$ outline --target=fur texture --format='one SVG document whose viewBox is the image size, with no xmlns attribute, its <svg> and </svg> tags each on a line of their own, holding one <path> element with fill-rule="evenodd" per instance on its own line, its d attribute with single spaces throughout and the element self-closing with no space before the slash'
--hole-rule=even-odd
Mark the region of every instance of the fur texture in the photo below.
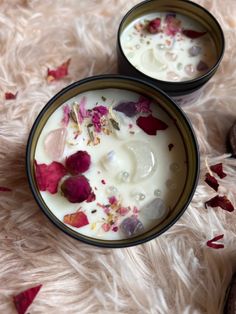
<svg viewBox="0 0 236 314">
<path fill-rule="evenodd" d="M 228 175 L 225 179 L 220 180 L 220 192 L 225 193 L 235 205 L 236 161 L 227 157 L 225 144 L 227 132 L 236 117 L 235 61 L 236 49 L 236 0 L 196 0 L 215 15 L 224 29 L 226 40 L 226 50 L 224 59 L 217 73 L 204 89 L 200 99 L 193 105 L 184 107 L 195 128 L 200 147 L 202 162 L 199 184 L 193 200 L 182 218 L 162 236 L 146 244 L 126 249 L 109 250 L 92 247 L 81 243 L 65 235 L 50 223 L 37 206 L 28 187 L 25 170 L 25 148 L 30 129 L 38 113 L 52 96 L 69 83 L 90 75 L 116 72 L 116 54 L 115 47 L 118 24 L 125 13 L 139 1 L 135 0 L 46 0 L 0 0 L 0 88 L 1 92 L 0 115 L 0 185 L 12 188 L 13 192 L 0 193 L 0 313 L 10 314 L 15 313 L 11 295 L 42 282 L 43 286 L 29 313 L 66 314 L 114 314 L 118 313 L 153 314 L 197 314 L 201 313 L 216 314 L 221 313 L 226 289 L 236 265 L 236 212 L 229 213 L 219 209 L 204 209 L 204 202 L 215 195 L 214 191 L 204 183 L 204 176 L 207 170 L 207 165 L 223 162 L 225 171 Z M 45 79 L 47 68 L 55 67 L 70 58 L 69 77 L 49 85 Z M 206 247 L 206 241 L 223 232 L 225 248 L 217 251 Z M 12 101 L 4 101 L 4 95 L 6 91 L 18 92 L 17 99 Z"/>
</svg>

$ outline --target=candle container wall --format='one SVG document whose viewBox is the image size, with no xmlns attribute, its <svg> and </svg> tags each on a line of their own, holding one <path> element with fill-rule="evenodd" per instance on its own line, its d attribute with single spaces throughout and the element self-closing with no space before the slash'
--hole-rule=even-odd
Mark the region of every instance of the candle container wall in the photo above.
<svg viewBox="0 0 236 314">
<path fill-rule="evenodd" d="M 185 0 L 149 0 L 141 3 L 132 8 L 124 17 L 121 22 L 119 27 L 117 39 L 118 69 L 119 73 L 136 77 L 141 78 L 159 87 L 175 100 L 180 105 L 191 103 L 197 99 L 201 93 L 201 88 L 208 82 L 218 69 L 224 53 L 225 43 L 223 31 L 214 16 L 204 8 L 195 3 Z M 190 62 L 195 60 L 202 50 L 203 58 L 208 58 L 210 64 L 208 65 L 200 60 L 198 65 L 191 66 Z M 167 67 L 163 61 L 163 44 L 164 38 L 171 47 L 167 45 L 165 53 Z M 132 39 L 135 44 L 134 48 L 128 41 L 127 36 L 135 38 L 139 36 L 139 42 Z M 179 60 L 178 53 L 182 53 L 183 65 Z M 182 17 L 186 19 L 182 25 L 178 25 Z M 146 44 L 145 53 L 141 54 L 140 52 L 143 48 Z M 155 42 L 155 46 L 150 43 L 150 39 Z M 193 78 L 188 72 L 194 72 Z M 174 76 L 173 69 L 178 73 Z M 177 57 L 172 53 L 177 51 Z M 173 67 L 167 73 L 169 66 Z M 144 65 L 149 57 L 148 64 Z M 184 71 L 189 74 L 183 75 Z M 167 78 L 163 75 L 168 74 Z M 193 26 L 190 25 L 193 20 Z M 148 72 L 145 66 L 148 66 Z M 183 69 L 179 70 L 182 65 Z M 196 25 L 199 29 L 195 29 Z M 165 25 L 163 30 L 162 25 Z"/>
<path fill-rule="evenodd" d="M 33 126 L 28 140 L 26 158 L 26 166 L 29 183 L 34 198 L 46 216 L 62 231 L 80 241 L 97 246 L 113 248 L 127 247 L 146 242 L 162 234 L 178 220 L 186 209 L 194 194 L 198 180 L 199 168 L 199 152 L 197 142 L 190 122 L 182 110 L 163 92 L 156 87 L 139 79 L 115 75 L 102 75 L 104 76 L 91 77 L 72 84 L 62 90 L 49 101 L 40 113 Z M 63 106 L 83 96 L 86 92 L 99 97 L 100 101 L 109 102 L 108 107 L 112 106 L 112 100 L 117 92 L 122 97 L 127 93 L 141 96 L 152 100 L 152 113 L 158 108 L 168 120 L 168 129 L 158 131 L 156 136 L 146 134 L 134 124 L 131 130 L 136 130 L 145 137 L 143 158 L 147 159 L 145 148 L 149 145 L 159 152 L 158 156 L 163 153 L 162 159 L 157 160 L 156 173 L 151 175 L 152 180 L 151 189 L 154 193 L 153 197 L 155 204 L 151 203 L 143 208 L 144 218 L 151 205 L 159 206 L 161 211 L 163 210 L 159 192 L 155 187 L 161 170 L 164 176 L 172 173 L 181 188 L 176 197 L 176 192 L 168 189 L 175 188 L 168 179 L 166 183 L 160 180 L 159 184 L 166 187 L 167 193 L 173 194 L 173 207 L 169 208 L 165 219 L 156 223 L 156 217 L 149 211 L 149 217 L 153 222 L 152 226 L 132 237 L 114 238 L 115 239 L 97 237 L 92 234 L 93 224 L 89 224 L 85 216 L 81 207 L 86 207 L 89 222 L 94 216 L 94 210 L 88 210 L 89 205 L 96 207 L 95 212 L 99 211 L 99 198 L 104 197 L 104 191 L 94 190 L 96 194 L 96 200 L 93 199 L 91 203 L 71 203 L 62 195 L 60 187 L 52 194 L 39 187 L 40 183 L 37 179 L 37 164 L 41 163 L 41 169 L 45 170 L 47 164 L 53 161 L 55 167 L 54 159 L 42 160 L 38 159 L 43 150 L 38 150 L 46 134 L 47 124 L 54 128 L 58 127 L 53 117 L 58 116 L 60 123 Z M 104 141 L 109 139 L 109 134 L 99 135 L 105 146 L 88 146 L 91 156 L 91 167 L 85 176 L 92 174 L 88 179 L 94 188 L 94 180 L 99 176 L 98 167 L 104 167 L 100 164 L 101 159 L 95 160 L 100 151 L 102 155 L 107 154 L 107 145 Z M 83 219 L 84 228 L 88 228 L 87 234 L 83 233 L 80 228 L 70 226 L 63 217 L 68 217 L 68 208 L 71 208 L 71 212 L 77 211 Z M 184 176 L 180 176 L 178 166 L 174 163 L 168 164 L 166 156 L 178 156 L 181 150 L 183 152 L 182 165 L 184 169 Z M 136 223 L 135 216 L 131 216 L 128 226 L 127 220 L 119 228 L 125 231 Z M 179 140 L 170 144 L 168 137 L 164 142 L 166 131 L 175 136 L 177 132 Z M 123 141 L 115 140 L 115 135 L 110 140 L 113 144 L 112 149 L 116 151 L 118 144 L 124 149 Z M 143 188 L 147 182 L 147 178 L 142 179 L 133 177 L 139 188 Z M 135 136 L 128 126 L 129 135 L 123 139 L 131 145 L 132 137 Z M 164 150 L 156 145 L 155 138 L 163 138 Z M 122 182 L 120 186 L 124 186 L 123 191 L 129 189 L 129 182 Z M 142 193 L 137 193 L 138 198 L 137 202 L 144 202 Z M 110 176 L 118 170 L 113 167 L 112 171 L 104 169 L 104 173 L 110 172 Z M 136 138 L 131 147 L 132 152 L 137 151 L 134 145 L 138 143 Z M 60 162 L 64 165 L 68 155 L 64 155 Z M 150 112 L 145 112 L 142 118 L 151 117 Z M 135 228 L 143 227 L 140 223 L 135 225 Z M 85 133 L 80 139 L 83 144 L 83 137 L 89 135 Z M 146 196 L 150 191 L 144 188 Z M 105 187 L 105 180 L 100 185 Z M 73 118 L 70 125 L 74 126 Z M 113 203 L 115 198 L 108 200 Z M 105 93 L 110 97 L 104 98 Z M 65 174 L 65 181 L 69 174 Z M 103 231 L 105 236 L 109 233 Z M 102 177 L 97 182 L 103 181 Z M 120 112 L 116 111 L 115 116 Z M 139 146 L 139 151 L 143 147 Z M 69 149 L 74 149 L 72 145 Z M 109 158 L 113 154 L 109 153 Z M 135 184 L 131 182 L 131 186 Z"/>
</svg>

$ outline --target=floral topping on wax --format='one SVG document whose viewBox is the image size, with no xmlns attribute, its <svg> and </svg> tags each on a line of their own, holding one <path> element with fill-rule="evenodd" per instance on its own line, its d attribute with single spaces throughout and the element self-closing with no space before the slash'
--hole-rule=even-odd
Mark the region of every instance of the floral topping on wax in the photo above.
<svg viewBox="0 0 236 314">
<path fill-rule="evenodd" d="M 71 110 L 69 105 L 67 103 L 64 107 L 63 105 L 63 114 L 62 125 L 65 127 L 67 127 L 69 123 L 70 118 L 70 114 Z"/>
<path fill-rule="evenodd" d="M 138 234 L 143 231 L 144 231 L 144 227 L 140 220 L 138 220 L 138 218 L 134 216 L 130 216 L 130 217 L 125 218 L 122 222 L 120 226 L 120 229 L 122 232 L 126 237 L 130 237 Z"/>
<path fill-rule="evenodd" d="M 186 29 L 182 30 L 182 32 L 185 36 L 189 38 L 194 39 L 204 36 L 207 32 L 200 32 L 193 30 Z"/>
<path fill-rule="evenodd" d="M 77 175 L 77 176 L 70 177 L 66 179 L 63 183 L 61 187 L 64 196 L 65 196 L 69 202 L 74 203 L 80 203 L 86 200 L 90 197 L 91 193 L 93 193 L 90 185 L 88 180 L 85 176 L 81 175 Z"/>
<path fill-rule="evenodd" d="M 223 239 L 224 235 L 224 234 L 216 236 L 214 238 L 208 241 L 207 240 L 207 244 L 206 242 L 207 246 L 215 249 L 219 249 L 224 248 L 224 244 L 216 243 L 218 241 L 222 239 Z"/>
<path fill-rule="evenodd" d="M 147 27 L 147 31 L 152 34 L 155 34 L 160 32 L 161 30 L 160 25 L 161 27 L 161 20 L 160 18 L 156 18 L 154 19 L 148 23 Z"/>
<path fill-rule="evenodd" d="M 234 207 L 232 203 L 231 203 L 226 196 L 220 196 L 218 195 L 209 200 L 210 201 L 205 202 L 205 208 L 207 208 L 209 206 L 214 208 L 215 207 L 219 207 L 226 211 L 230 212 L 234 211 Z"/>
<path fill-rule="evenodd" d="M 62 78 L 63 78 L 68 75 L 68 69 L 71 59 L 68 59 L 68 60 L 59 66 L 55 69 L 48 69 L 47 74 L 47 81 L 50 82 L 55 81 L 53 80 L 58 80 Z"/>
<path fill-rule="evenodd" d="M 227 176 L 226 172 L 225 174 L 223 170 L 223 164 L 221 163 L 219 163 L 211 166 L 210 165 L 210 170 L 217 174 L 221 179 Z"/>
<path fill-rule="evenodd" d="M 181 22 L 178 18 L 177 20 L 175 13 L 169 13 L 171 14 L 167 14 L 165 19 L 166 25 L 166 27 L 164 31 L 167 35 L 171 36 L 175 36 L 177 33 L 181 31 Z"/>
<path fill-rule="evenodd" d="M 60 163 L 55 161 L 48 165 L 44 164 L 38 164 L 36 160 L 35 161 L 35 175 L 39 190 L 42 191 L 47 191 L 53 194 L 57 193 L 59 181 L 67 174 L 67 171 L 65 167 Z"/>
<path fill-rule="evenodd" d="M 66 159 L 66 167 L 71 174 L 75 175 L 86 172 L 89 168 L 91 163 L 91 158 L 89 154 L 85 151 L 77 151 L 77 152 L 71 155 L 67 158 Z"/>
<path fill-rule="evenodd" d="M 80 124 L 84 121 L 84 119 L 89 117 L 89 113 L 85 108 L 87 101 L 86 97 L 83 97 L 80 102 L 79 105 L 79 109 L 77 115 L 78 113 L 78 120 Z"/>
<path fill-rule="evenodd" d="M 13 190 L 7 187 L 0 186 L 0 192 L 10 192 Z"/>
<path fill-rule="evenodd" d="M 214 176 L 212 176 L 208 173 L 206 173 L 205 178 L 205 182 L 216 191 L 218 191 L 219 184 L 218 183 L 218 182 Z"/>
<path fill-rule="evenodd" d="M 6 92 L 5 95 L 5 99 L 7 100 L 11 100 L 16 99 L 17 95 L 18 92 L 17 91 L 14 95 L 12 92 Z"/>
<path fill-rule="evenodd" d="M 134 117 L 136 114 L 141 113 L 150 113 L 151 111 L 150 107 L 151 101 L 151 100 L 142 96 L 140 96 L 139 100 L 136 102 L 125 102 L 121 103 L 114 107 L 114 110 L 124 113 L 126 116 L 130 117 Z"/>
<path fill-rule="evenodd" d="M 17 310 L 18 314 L 25 314 L 28 308 L 33 302 L 35 298 L 42 286 L 43 285 L 39 285 L 34 287 L 33 287 L 26 290 L 13 297 L 13 301 Z"/>
<path fill-rule="evenodd" d="M 89 224 L 88 218 L 87 217 L 85 213 L 81 211 L 77 211 L 76 213 L 69 214 L 64 216 L 63 221 L 65 223 L 74 227 L 79 228 L 83 227 L 84 226 Z"/>
<path fill-rule="evenodd" d="M 146 133 L 150 135 L 156 135 L 157 131 L 160 130 L 164 130 L 168 128 L 168 126 L 166 123 L 159 119 L 155 117 L 151 114 L 146 117 L 140 116 L 137 120 L 136 122 L 139 127 Z"/>
</svg>

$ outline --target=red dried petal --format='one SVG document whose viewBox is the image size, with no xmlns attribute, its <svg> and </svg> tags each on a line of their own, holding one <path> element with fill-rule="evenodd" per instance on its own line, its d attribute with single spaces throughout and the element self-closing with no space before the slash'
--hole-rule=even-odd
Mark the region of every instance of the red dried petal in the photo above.
<svg viewBox="0 0 236 314">
<path fill-rule="evenodd" d="M 78 211 L 78 212 L 71 214 L 65 215 L 63 219 L 63 222 L 74 227 L 79 228 L 89 224 L 88 218 L 84 212 Z"/>
<path fill-rule="evenodd" d="M 136 124 L 146 133 L 150 135 L 156 135 L 156 132 L 159 130 L 164 130 L 168 128 L 168 125 L 164 122 L 154 117 L 150 114 L 149 116 L 145 117 L 140 116 L 136 121 Z"/>
<path fill-rule="evenodd" d="M 39 190 L 42 191 L 47 191 L 53 194 L 57 193 L 58 186 L 59 182 L 63 176 L 64 177 L 67 173 L 67 171 L 65 168 L 61 163 L 57 162 L 52 162 L 52 163 L 48 165 L 44 164 L 37 164 L 37 162 L 35 159 L 35 175 Z"/>
<path fill-rule="evenodd" d="M 188 29 L 182 31 L 182 33 L 187 37 L 193 39 L 198 38 L 203 36 L 208 32 L 200 32 L 192 30 L 186 30 Z"/>
<path fill-rule="evenodd" d="M 222 208 L 222 209 L 230 212 L 234 211 L 234 207 L 232 203 L 230 202 L 226 196 L 220 196 L 218 195 L 209 200 L 210 201 L 205 202 L 205 207 L 206 209 L 208 205 L 209 206 L 215 208 L 213 207 L 218 207 Z"/>
<path fill-rule="evenodd" d="M 6 92 L 5 95 L 5 99 L 8 100 L 16 99 L 17 94 L 18 93 L 14 94 L 10 92 Z"/>
<path fill-rule="evenodd" d="M 68 59 L 67 61 L 59 66 L 55 69 L 52 70 L 48 69 L 47 76 L 47 81 L 49 82 L 63 78 L 68 75 L 68 69 L 71 59 Z"/>
<path fill-rule="evenodd" d="M 63 108 L 63 114 L 62 125 L 65 127 L 67 127 L 69 123 L 70 118 L 70 114 L 71 110 L 68 104 L 66 104 Z"/>
<path fill-rule="evenodd" d="M 222 163 L 218 163 L 220 164 L 217 164 L 210 166 L 210 169 L 220 177 L 221 179 L 227 176 L 227 175 L 225 172 L 224 174 L 223 167 Z"/>
<path fill-rule="evenodd" d="M 92 202 L 96 200 L 96 196 L 94 192 L 91 192 L 89 196 L 86 201 L 87 203 Z"/>
<path fill-rule="evenodd" d="M 108 198 L 110 204 L 112 205 L 118 202 L 117 201 L 117 200 L 115 196 L 112 196 Z"/>
<path fill-rule="evenodd" d="M 216 191 L 218 191 L 219 184 L 218 183 L 218 182 L 215 177 L 212 176 L 208 173 L 206 173 L 205 182 Z"/>
<path fill-rule="evenodd" d="M 220 235 L 219 235 L 208 241 L 207 240 L 207 244 L 206 242 L 207 246 L 215 249 L 219 249 L 224 248 L 224 244 L 214 243 L 215 242 L 216 242 L 224 237 L 224 234 Z"/>
<path fill-rule="evenodd" d="M 168 146 L 169 151 L 171 151 L 173 149 L 174 145 L 175 144 L 170 143 Z"/>
<path fill-rule="evenodd" d="M 12 189 L 5 187 L 0 186 L 0 192 L 8 192 L 12 191 Z"/>
<path fill-rule="evenodd" d="M 100 105 L 101 106 L 94 107 L 93 110 L 94 111 L 98 113 L 99 113 L 100 116 L 103 116 L 108 114 L 108 112 L 109 112 L 107 107 Z"/>
<path fill-rule="evenodd" d="M 152 34 L 156 34 L 156 33 L 160 32 L 161 20 L 160 18 L 156 18 L 152 20 L 151 20 L 147 26 L 147 31 Z"/>
<path fill-rule="evenodd" d="M 40 285 L 33 287 L 26 290 L 22 292 L 15 296 L 13 296 L 13 300 L 18 314 L 22 314 L 26 313 L 27 310 L 30 305 L 31 305 L 35 298 L 42 286 L 43 285 Z"/>
</svg>

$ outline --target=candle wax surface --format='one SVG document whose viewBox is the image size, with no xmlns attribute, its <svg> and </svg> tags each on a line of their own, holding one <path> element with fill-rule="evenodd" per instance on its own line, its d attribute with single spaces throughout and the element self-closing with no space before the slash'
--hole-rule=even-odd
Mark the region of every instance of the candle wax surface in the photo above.
<svg viewBox="0 0 236 314">
<path fill-rule="evenodd" d="M 38 164 L 49 164 L 55 161 L 65 164 L 65 159 L 78 151 L 86 151 L 91 157 L 91 163 L 89 169 L 82 174 L 88 179 L 96 198 L 93 202 L 70 203 L 61 191 L 61 186 L 64 180 L 72 175 L 68 173 L 59 183 L 57 194 L 51 194 L 47 191 L 40 192 L 44 201 L 50 210 L 59 220 L 63 221 L 65 216 L 79 211 L 85 214 L 89 223 L 81 227 L 77 228 L 68 224 L 68 226 L 79 233 L 90 237 L 109 240 L 118 240 L 126 238 L 127 234 L 122 232 L 121 223 L 128 217 L 132 217 L 141 222 L 144 232 L 163 221 L 175 206 L 184 188 L 187 173 L 186 154 L 182 138 L 174 120 L 156 103 L 148 100 L 151 104 L 142 108 L 140 101 L 140 95 L 130 91 L 117 89 L 105 89 L 82 93 L 71 99 L 61 106 L 50 116 L 42 130 L 36 147 L 35 158 Z M 48 151 L 48 137 L 51 142 L 52 132 L 63 127 L 63 112 L 66 104 L 72 111 L 73 105 L 85 103 L 85 108 L 89 113 L 89 117 L 85 118 L 80 125 L 80 132 L 78 132 L 78 125 L 71 117 L 67 126 L 67 135 L 64 150 L 60 157 L 52 159 L 52 152 Z M 166 129 L 156 131 L 156 135 L 150 135 L 137 125 L 137 120 L 141 117 L 151 116 L 159 119 L 166 124 Z M 109 112 L 101 118 L 102 127 L 100 131 L 91 126 L 94 109 L 99 106 L 109 107 Z M 131 118 L 122 112 L 115 110 L 116 106 L 128 102 L 137 103 L 137 111 Z M 56 135 L 64 139 L 65 133 L 56 131 Z M 106 124 L 111 119 L 117 123 L 115 129 L 112 123 Z M 93 135 L 92 140 L 88 132 L 88 124 Z M 59 154 L 63 146 L 59 145 Z"/>
<path fill-rule="evenodd" d="M 140 17 L 125 28 L 120 37 L 122 49 L 126 57 L 132 65 L 140 71 L 149 76 L 158 80 L 174 82 L 191 80 L 205 74 L 217 61 L 216 47 L 210 35 L 200 23 L 184 15 L 164 12 L 156 12 Z M 157 28 L 157 33 L 150 33 L 149 28 L 149 22 L 160 18 L 160 27 Z M 192 31 L 197 32 L 204 33 L 195 39 Z M 191 32 L 184 36 L 184 30 Z"/>
</svg>

